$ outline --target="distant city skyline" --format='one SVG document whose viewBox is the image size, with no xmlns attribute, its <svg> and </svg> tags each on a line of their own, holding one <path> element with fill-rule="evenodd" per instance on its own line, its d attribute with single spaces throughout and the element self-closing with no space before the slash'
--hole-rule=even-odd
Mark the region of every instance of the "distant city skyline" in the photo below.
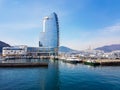
<svg viewBox="0 0 120 90">
<path fill-rule="evenodd" d="M 19 45 L 38 46 L 39 39 L 39 35 L 42 30 L 42 25 L 43 17 L 48 15 L 53 12 L 56 12 L 58 16 L 59 20 L 60 34 L 60 46 L 66 46 L 72 48 L 72 49 L 81 50 L 89 48 L 90 45 L 92 49 L 101 46 L 112 44 L 120 44 L 120 11 L 119 13 L 120 7 L 120 0 L 69 0 L 71 1 L 59 0 L 60 1 L 52 0 L 51 1 L 47 0 L 0 0 L 0 40 L 5 42 L 11 45 Z"/>
</svg>

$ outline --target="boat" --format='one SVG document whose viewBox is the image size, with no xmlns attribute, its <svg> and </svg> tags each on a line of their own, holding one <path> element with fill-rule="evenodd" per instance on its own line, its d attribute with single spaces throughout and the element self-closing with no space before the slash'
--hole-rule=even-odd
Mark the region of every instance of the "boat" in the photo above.
<svg viewBox="0 0 120 90">
<path fill-rule="evenodd" d="M 65 62 L 76 63 L 82 62 L 83 61 L 78 58 L 73 56 L 74 57 L 68 57 L 64 60 Z"/>
<path fill-rule="evenodd" d="M 84 64 L 93 66 L 97 66 L 101 64 L 100 63 L 95 61 L 96 60 L 92 60 L 90 59 L 86 61 L 85 60 Z"/>
<path fill-rule="evenodd" d="M 67 59 L 65 58 L 67 57 L 63 57 L 63 56 L 58 59 L 63 60 Z"/>
</svg>

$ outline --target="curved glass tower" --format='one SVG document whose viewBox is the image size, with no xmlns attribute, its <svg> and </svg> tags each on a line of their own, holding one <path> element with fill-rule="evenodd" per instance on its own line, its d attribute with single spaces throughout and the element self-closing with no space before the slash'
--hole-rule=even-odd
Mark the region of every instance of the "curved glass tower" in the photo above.
<svg viewBox="0 0 120 90">
<path fill-rule="evenodd" d="M 53 52 L 53 55 L 57 55 L 58 54 L 59 40 L 59 29 L 58 18 L 56 13 L 52 13 L 51 15 L 44 17 L 43 22 L 43 30 L 40 34 L 40 36 L 39 47 L 43 47 L 50 50 L 50 52 Z"/>
</svg>

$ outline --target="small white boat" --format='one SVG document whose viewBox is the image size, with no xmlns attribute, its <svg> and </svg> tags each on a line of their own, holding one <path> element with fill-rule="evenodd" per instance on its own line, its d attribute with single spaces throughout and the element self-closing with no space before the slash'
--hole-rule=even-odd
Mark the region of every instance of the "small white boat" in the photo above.
<svg viewBox="0 0 120 90">
<path fill-rule="evenodd" d="M 67 58 L 63 57 L 60 57 L 60 60 L 65 60 Z"/>
<path fill-rule="evenodd" d="M 67 57 L 65 61 L 68 62 L 74 63 L 78 63 L 82 61 L 82 60 L 79 59 L 79 58 L 72 56 L 74 57 Z"/>
<path fill-rule="evenodd" d="M 94 60 L 88 59 L 90 60 L 85 61 L 87 62 L 94 63 L 96 61 Z"/>
</svg>

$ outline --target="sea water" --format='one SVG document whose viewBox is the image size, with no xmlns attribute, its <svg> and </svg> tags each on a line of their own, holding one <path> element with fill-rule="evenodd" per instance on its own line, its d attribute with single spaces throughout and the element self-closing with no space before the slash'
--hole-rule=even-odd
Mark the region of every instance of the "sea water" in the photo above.
<svg viewBox="0 0 120 90">
<path fill-rule="evenodd" d="M 120 66 L 101 66 L 95 67 L 82 64 L 75 64 L 65 63 L 61 61 L 47 60 L 44 61 L 49 63 L 48 67 L 44 67 L 24 68 L 0 68 L 0 90 L 120 90 Z M 40 60 L 36 60 L 34 61 L 39 61 Z M 27 62 L 29 62 L 28 59 Z M 35 60 L 31 60 L 33 61 Z"/>
</svg>

